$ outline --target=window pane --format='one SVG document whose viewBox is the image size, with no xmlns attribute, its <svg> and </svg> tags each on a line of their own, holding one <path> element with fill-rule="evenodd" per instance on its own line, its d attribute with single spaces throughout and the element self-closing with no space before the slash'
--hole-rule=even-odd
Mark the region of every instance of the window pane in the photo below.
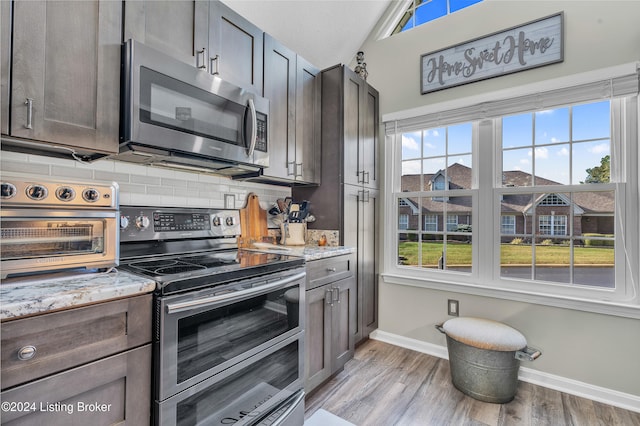
<svg viewBox="0 0 640 426">
<path fill-rule="evenodd" d="M 533 133 L 532 132 L 533 127 L 532 114 L 530 113 L 505 117 L 502 120 L 502 147 L 505 148 L 531 146 Z"/>
<path fill-rule="evenodd" d="M 514 238 L 510 242 L 501 244 L 500 259 L 501 264 L 500 271 L 502 277 L 507 278 L 525 279 L 530 280 L 532 277 L 532 247 L 530 239 Z"/>
<path fill-rule="evenodd" d="M 422 260 L 422 267 L 430 269 L 444 269 L 444 252 L 443 235 L 433 234 L 422 234 L 421 252 Z"/>
<path fill-rule="evenodd" d="M 563 108 L 559 109 L 540 111 L 535 113 L 535 144 L 537 145 L 564 142 L 569 141 L 569 108 Z"/>
<path fill-rule="evenodd" d="M 422 197 L 421 214 L 423 217 L 423 223 L 430 225 L 430 229 L 423 229 L 433 232 L 444 232 L 444 209 L 445 203 L 443 197 Z"/>
<path fill-rule="evenodd" d="M 573 184 L 588 183 L 605 183 L 610 182 L 610 140 L 601 140 L 603 141 L 577 143 L 573 144 Z"/>
<path fill-rule="evenodd" d="M 426 175 L 431 175 L 430 178 L 434 175 L 439 172 L 444 172 L 446 165 L 446 157 L 441 157 L 425 160 L 423 160 L 423 173 Z"/>
<path fill-rule="evenodd" d="M 414 132 L 410 133 L 406 133 L 402 134 L 402 158 L 403 160 L 419 158 L 421 157 L 421 132 Z"/>
<path fill-rule="evenodd" d="M 529 148 L 523 149 L 507 150 L 503 151 L 503 173 L 502 178 L 503 182 L 503 186 L 514 187 L 530 186 L 533 184 L 532 179 L 532 150 Z"/>
<path fill-rule="evenodd" d="M 418 249 L 418 235 L 409 233 L 398 233 L 398 264 L 401 265 L 415 266 L 419 266 Z"/>
<path fill-rule="evenodd" d="M 398 230 L 413 230 L 417 231 L 418 229 L 419 221 L 418 223 L 419 218 L 417 214 L 415 214 L 415 209 L 417 206 L 417 200 L 406 198 L 408 199 L 400 199 L 406 201 L 398 204 Z"/>
<path fill-rule="evenodd" d="M 449 190 L 462 189 L 471 189 L 472 185 L 472 171 L 471 167 L 472 157 L 471 155 L 458 155 L 449 157 L 449 162 L 447 170 L 447 177 L 449 181 Z"/>
<path fill-rule="evenodd" d="M 444 252 L 443 264 L 444 270 L 451 270 L 461 272 L 471 273 L 472 269 L 472 252 L 471 235 L 462 236 L 458 235 L 450 235 L 447 237 L 447 241 Z"/>
<path fill-rule="evenodd" d="M 450 13 L 452 13 L 459 10 L 482 1 L 483 0 L 449 0 L 450 4 Z"/>
<path fill-rule="evenodd" d="M 447 0 L 430 0 L 432 1 L 423 4 L 416 8 L 416 26 L 443 16 L 447 14 Z"/>
<path fill-rule="evenodd" d="M 423 155 L 425 158 L 437 156 L 441 156 L 446 154 L 446 132 L 444 128 L 439 128 L 437 129 L 432 129 L 424 131 L 423 150 Z"/>
<path fill-rule="evenodd" d="M 564 184 L 569 184 L 570 180 L 570 144 L 565 144 L 561 145 L 536 147 L 534 151 L 535 185 Z"/>
<path fill-rule="evenodd" d="M 573 106 L 572 129 L 572 137 L 574 141 L 601 138 L 610 138 L 610 101 L 604 101 L 596 103 Z"/>
<path fill-rule="evenodd" d="M 457 154 L 464 154 L 471 153 L 472 149 L 472 127 L 470 123 L 453 126 L 448 127 L 448 155 Z"/>
<path fill-rule="evenodd" d="M 538 280 L 562 283 L 570 283 L 570 270 L 571 250 L 568 239 L 560 239 L 538 238 L 536 242 L 535 251 L 535 270 L 534 279 Z"/>
</svg>

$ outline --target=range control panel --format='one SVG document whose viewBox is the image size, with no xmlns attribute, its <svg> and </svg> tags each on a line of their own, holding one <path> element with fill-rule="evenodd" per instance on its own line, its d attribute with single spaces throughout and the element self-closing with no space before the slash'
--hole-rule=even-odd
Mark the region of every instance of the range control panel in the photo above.
<svg viewBox="0 0 640 426">
<path fill-rule="evenodd" d="M 142 241 L 222 237 L 235 237 L 241 234 L 239 210 L 192 209 L 174 208 L 156 208 L 120 206 L 120 241 Z"/>
</svg>

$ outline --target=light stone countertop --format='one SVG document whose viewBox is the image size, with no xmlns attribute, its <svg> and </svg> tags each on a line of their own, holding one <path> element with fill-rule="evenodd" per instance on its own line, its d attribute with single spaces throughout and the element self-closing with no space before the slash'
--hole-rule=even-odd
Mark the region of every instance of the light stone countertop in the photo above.
<svg viewBox="0 0 640 426">
<path fill-rule="evenodd" d="M 86 305 L 116 299 L 134 296 L 151 292 L 157 287 L 155 281 L 122 271 L 108 272 L 99 272 L 69 275 L 61 274 L 53 274 L 36 278 L 20 279 L 14 278 L 3 281 L 0 285 L 0 320 L 6 320 Z"/>
<path fill-rule="evenodd" d="M 338 246 L 319 246 L 315 245 L 295 246 L 287 246 L 271 244 L 265 244 L 258 247 L 254 247 L 253 250 L 273 253 L 284 254 L 293 256 L 304 257 L 306 262 L 348 254 L 355 253 L 356 249 L 352 247 Z"/>
</svg>

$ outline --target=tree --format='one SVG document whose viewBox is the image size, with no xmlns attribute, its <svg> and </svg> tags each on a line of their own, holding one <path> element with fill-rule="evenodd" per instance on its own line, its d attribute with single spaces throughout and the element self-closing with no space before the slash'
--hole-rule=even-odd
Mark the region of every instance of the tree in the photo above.
<svg viewBox="0 0 640 426">
<path fill-rule="evenodd" d="M 592 168 L 586 169 L 588 175 L 585 181 L 580 183 L 606 183 L 610 182 L 610 155 L 606 155 L 601 159 L 600 166 L 596 166 Z"/>
</svg>

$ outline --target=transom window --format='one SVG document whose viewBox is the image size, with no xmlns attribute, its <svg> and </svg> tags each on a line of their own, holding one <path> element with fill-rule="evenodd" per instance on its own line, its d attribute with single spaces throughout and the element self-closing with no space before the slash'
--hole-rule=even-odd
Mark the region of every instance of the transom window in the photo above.
<svg viewBox="0 0 640 426">
<path fill-rule="evenodd" d="M 483 0 L 414 0 L 409 3 L 409 6 L 392 32 L 392 34 L 396 34 L 442 17 L 482 1 Z"/>
</svg>

